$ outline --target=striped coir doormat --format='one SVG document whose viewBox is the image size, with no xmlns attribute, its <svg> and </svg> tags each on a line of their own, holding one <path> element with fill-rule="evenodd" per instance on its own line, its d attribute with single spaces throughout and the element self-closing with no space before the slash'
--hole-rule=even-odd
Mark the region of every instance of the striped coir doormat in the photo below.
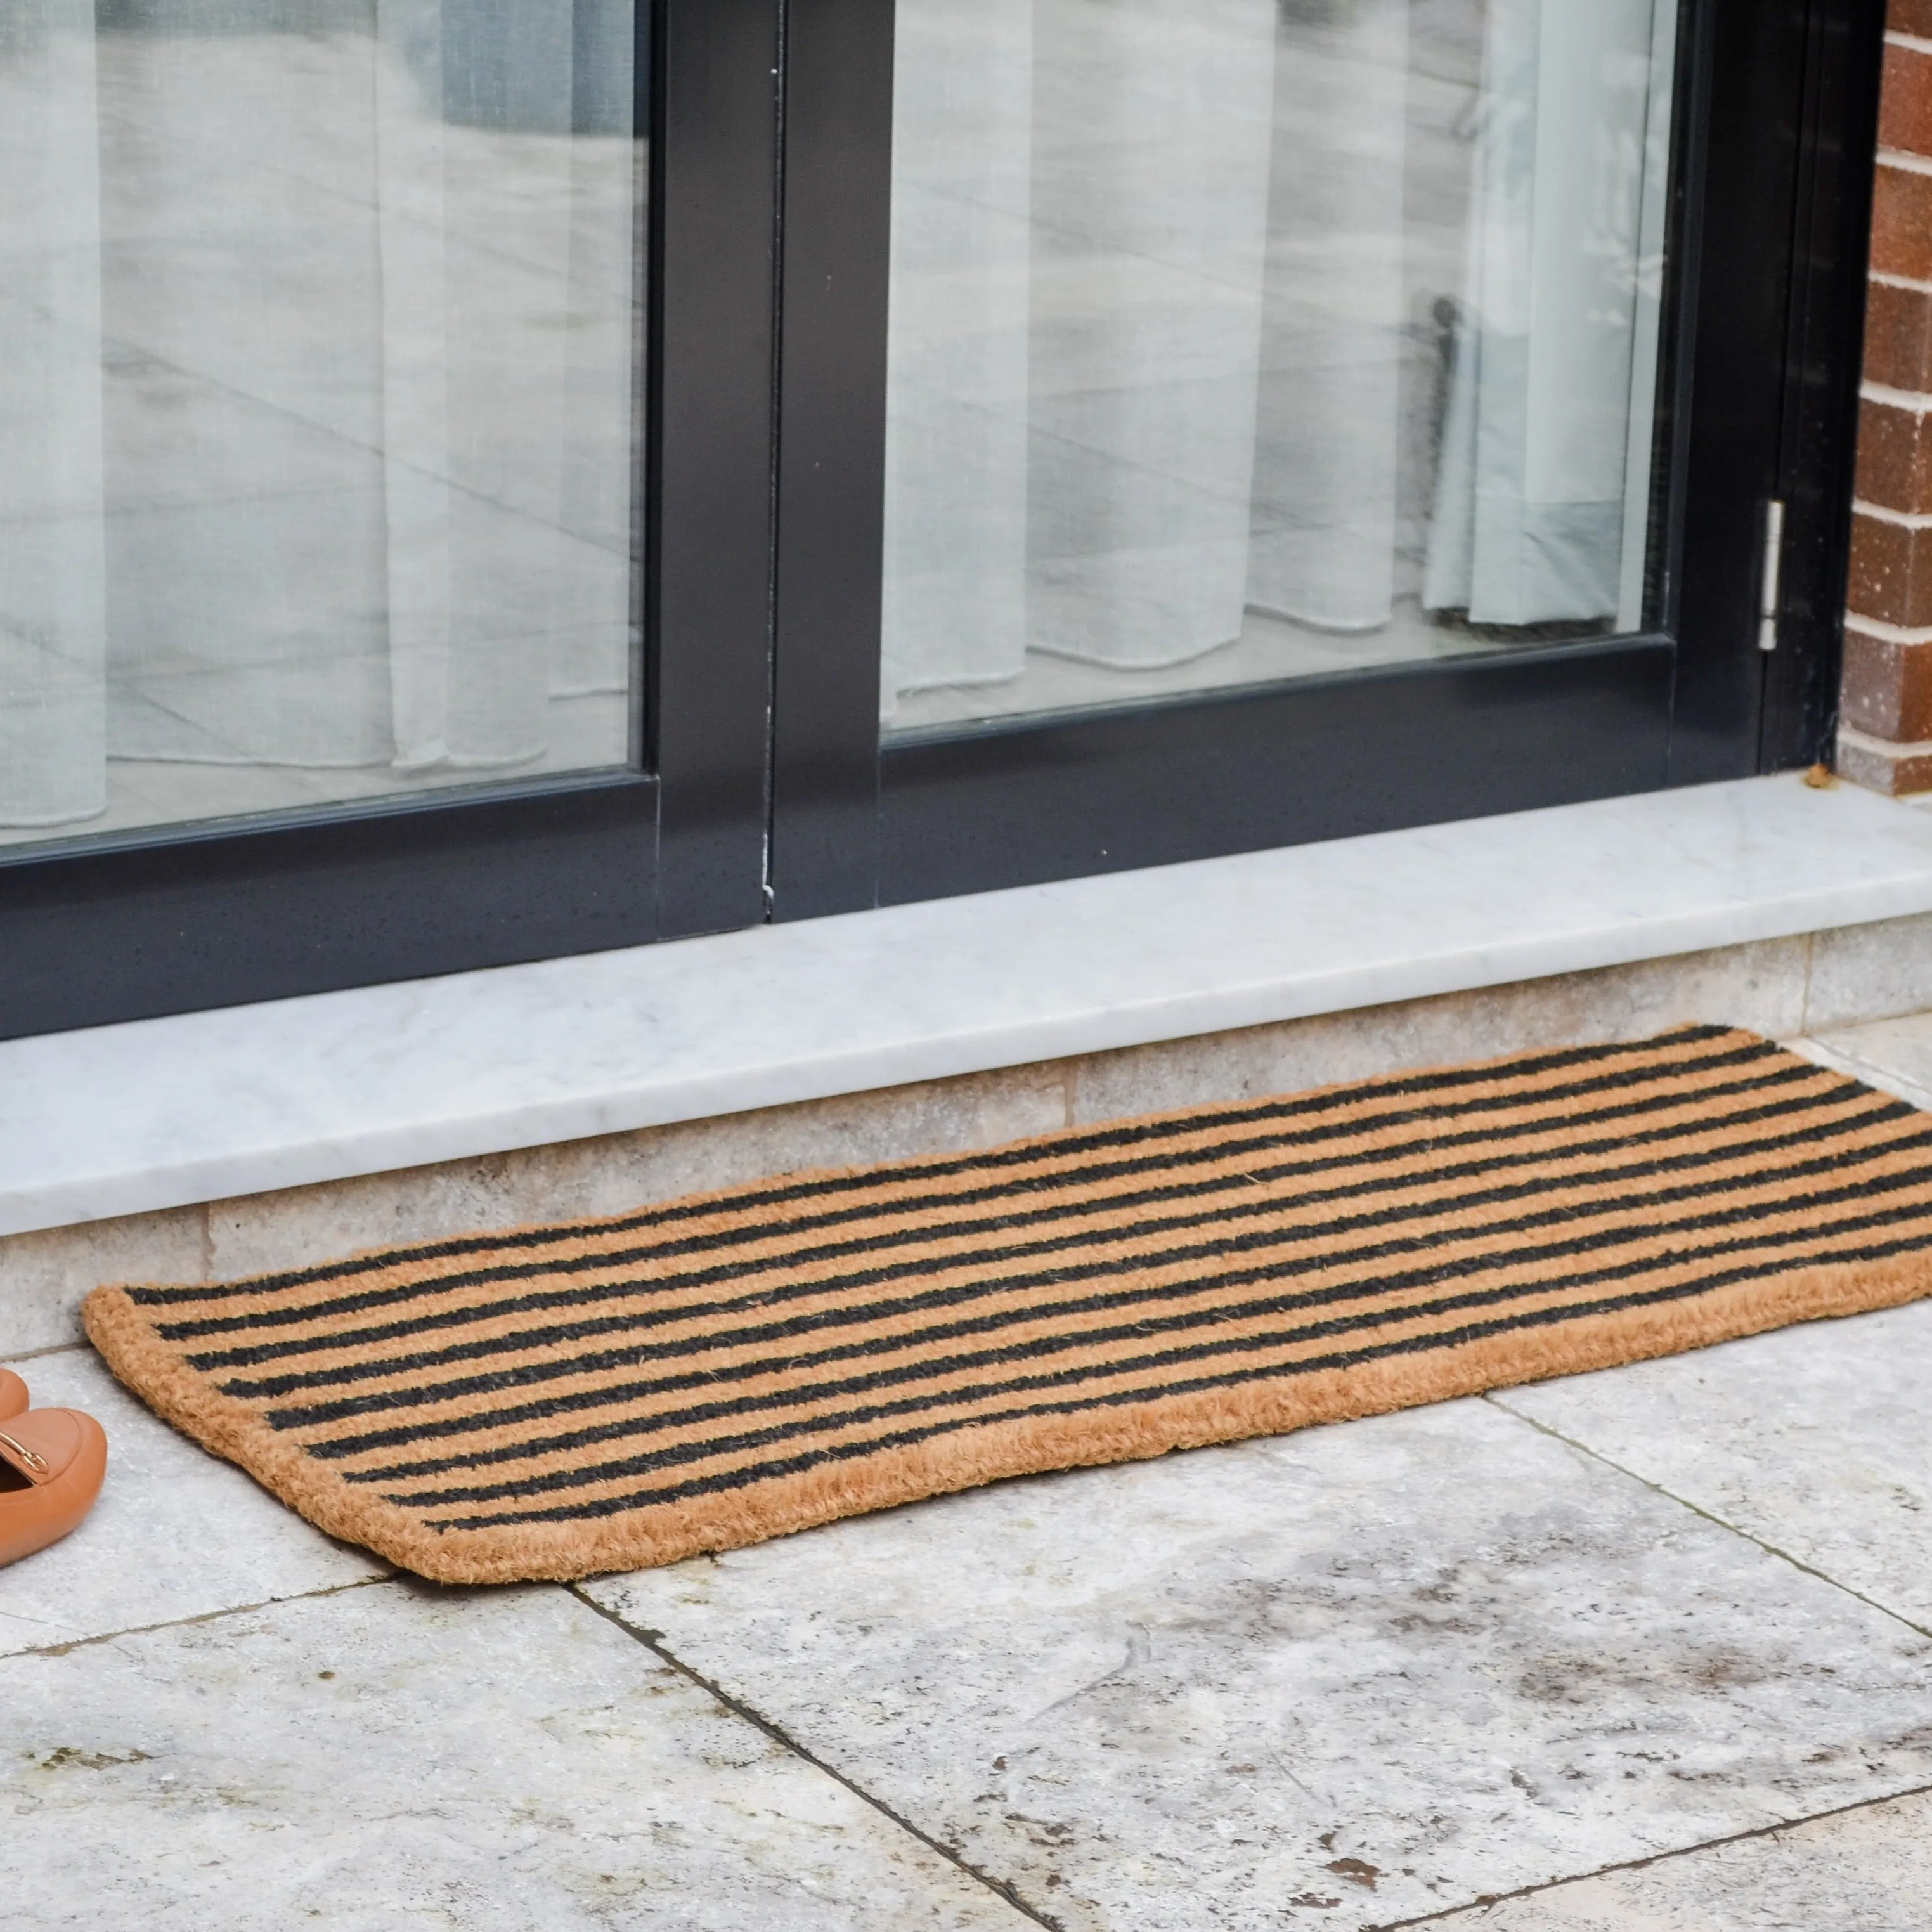
<svg viewBox="0 0 1932 1932">
<path fill-rule="evenodd" d="M 1559 1052 L 1070 1131 L 982 1154 L 779 1179 L 600 1221 L 440 1242 L 227 1285 L 103 1288 L 87 1304 L 87 1330 L 118 1375 L 155 1408 L 326 1528 L 433 1579 L 466 1582 L 561 1577 L 664 1562 L 994 1479 L 1252 1436 L 1682 1349 L 1804 1318 L 1893 1304 L 1932 1291 L 1932 1118 L 1742 1032 L 1696 1028 L 1631 1045 Z"/>
</svg>

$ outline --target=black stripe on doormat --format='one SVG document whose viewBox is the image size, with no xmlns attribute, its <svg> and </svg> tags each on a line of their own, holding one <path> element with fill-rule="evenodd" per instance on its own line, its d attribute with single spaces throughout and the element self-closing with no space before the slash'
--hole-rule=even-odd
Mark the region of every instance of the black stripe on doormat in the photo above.
<svg viewBox="0 0 1932 1932">
<path fill-rule="evenodd" d="M 1116 1272 L 1138 1274 L 1220 1256 L 1294 1245 L 1358 1228 L 1439 1219 L 1439 1211 L 1512 1203 L 1546 1191 L 1529 1184 L 1477 1191 L 1444 1202 L 1426 1202 L 1338 1220 L 1318 1229 L 1295 1223 L 1154 1252 L 1132 1253 L 1022 1274 L 986 1275 L 973 1282 L 877 1301 L 849 1303 L 748 1326 L 722 1327 L 592 1355 L 560 1355 L 550 1372 L 560 1376 L 634 1362 L 797 1340 L 828 1328 L 853 1326 L 909 1312 Z M 220 1384 L 226 1394 L 270 1398 L 509 1354 L 554 1352 L 587 1340 L 736 1315 L 853 1291 L 875 1290 L 923 1276 L 989 1268 L 1042 1255 L 1076 1255 L 1119 1238 L 1108 1230 L 1092 1230 L 992 1250 L 949 1254 L 942 1263 L 915 1256 L 890 1266 L 771 1287 L 752 1296 L 524 1330 L 417 1353 L 256 1380 L 232 1378 Z M 1712 1156 L 1685 1156 L 1637 1163 L 1582 1178 L 1596 1184 L 1720 1164 L 1804 1139 L 1830 1138 L 1821 1132 L 1734 1146 Z M 1549 1212 L 1544 1221 L 1632 1212 L 1710 1191 L 1695 1186 L 1589 1200 Z M 1209 1214 L 1149 1221 L 1136 1234 L 1165 1233 L 1256 1218 L 1273 1210 L 1246 1204 Z M 416 1331 L 396 1324 L 381 1332 L 325 1339 L 332 1350 L 404 1339 Z M 1402 1250 L 1397 1242 L 1313 1258 L 1312 1267 L 1343 1265 Z M 1846 1156 L 1826 1156 L 1784 1170 L 1778 1179 L 1787 1181 L 1855 1164 Z M 1862 1154 L 1867 1160 L 1932 1145 L 1932 1136 L 1922 1132 Z M 446 1387 L 467 1394 L 484 1385 L 476 1382 L 425 1384 L 418 1393 L 422 1402 L 440 1400 Z M 1532 1220 L 1472 1225 L 1463 1238 L 1535 1224 Z M 198 1370 L 232 1365 L 226 1356 L 186 1358 Z M 1736 1179 L 1722 1191 L 1736 1192 L 1762 1182 L 1758 1174 Z M 1350 1188 L 1330 1193 L 1354 1198 L 1372 1190 Z M 490 1315 L 523 1311 L 522 1298 Z M 1415 1238 L 1410 1246 L 1448 1238 L 1439 1234 Z"/>
<path fill-rule="evenodd" d="M 818 1177 L 776 1187 L 725 1192 L 600 1221 L 555 1225 L 365 1253 L 340 1262 L 220 1283 L 131 1288 L 127 1292 L 145 1306 L 248 1298 L 428 1261 L 546 1245 L 764 1207 L 790 1208 L 802 1202 L 907 1181 L 1005 1169 L 1038 1160 L 1141 1142 L 1180 1138 L 1210 1125 L 1241 1124 L 1331 1112 L 1383 1093 L 1408 1096 L 1574 1066 L 1597 1060 L 1739 1036 L 1724 1028 L 1700 1026 L 1624 1046 L 1564 1050 L 1498 1064 L 1378 1081 L 1227 1109 L 1197 1108 L 1148 1120 L 1077 1130 L 982 1154 L 929 1160 Z M 1571 1087 L 1471 1106 L 1517 1106 L 1642 1083 L 1643 1079 L 1772 1058 L 1779 1050 L 1760 1040 L 1695 1063 L 1662 1058 L 1618 1076 L 1605 1076 Z M 1787 1055 L 1800 1075 L 1822 1070 Z M 1396 1118 L 1421 1120 L 1434 1116 L 1424 1108 Z M 853 1217 L 873 1211 L 863 1207 L 844 1211 Z M 497 1279 L 493 1270 L 476 1279 Z"/>
<path fill-rule="evenodd" d="M 245 1314 L 166 1324 L 168 1338 L 185 1340 L 258 1328 L 301 1326 L 340 1315 L 413 1304 L 430 1293 L 452 1294 L 466 1288 L 644 1266 L 655 1261 L 750 1245 L 771 1238 L 775 1224 L 762 1223 L 629 1248 L 513 1263 L 428 1278 L 326 1301 L 252 1310 Z M 1197 1165 L 1219 1164 L 1247 1154 L 1328 1138 L 1358 1137 L 1364 1132 L 1490 1112 L 1521 1112 L 1521 1096 L 1506 1095 L 1438 1109 L 1406 1110 L 1372 1120 L 1259 1137 L 1245 1142 L 1094 1165 L 1082 1172 L 1082 1184 Z M 1010 1201 L 1016 1193 L 1060 1186 L 1064 1177 L 1057 1172 L 1012 1178 L 968 1196 L 944 1193 L 898 1198 L 886 1210 L 874 1203 L 818 1215 L 796 1216 L 784 1229 L 792 1234 L 938 1208 Z M 1640 1084 L 1658 1077 L 1656 1066 L 1645 1066 L 1553 1090 L 1555 1098 L 1568 1099 Z M 1680 1108 L 1690 1096 L 1673 1089 L 1647 1100 L 1580 1118 L 1604 1120 Z M 1795 1061 L 1761 1080 L 1738 1083 L 1738 1090 L 1818 1077 L 1820 1069 Z M 145 1306 L 191 1290 L 134 1288 L 128 1292 Z M 1538 1119 L 1497 1132 L 1523 1138 L 1548 1131 L 1549 1122 Z M 1765 1057 L 1768 1050 L 1728 1054 L 1705 1064 L 1722 1066 Z M 1060 1157 L 1060 1142 L 1046 1147 L 1027 1144 L 1041 1159 Z M 1430 1136 L 1394 1152 L 1398 1159 L 1416 1145 L 1452 1138 Z M 1038 1210 L 1043 1217 L 1057 1217 L 1066 1210 L 1052 1207 Z M 512 1237 L 494 1246 L 523 1245 L 524 1237 Z M 1478 1130 L 1461 1138 L 1469 1144 L 1487 1136 Z M 1212 1191 L 1228 1184 L 1212 1179 L 1200 1184 Z M 730 1279 L 731 1264 L 726 1265 L 713 1279 Z M 852 1244 L 836 1244 L 824 1252 L 840 1252 Z M 1190 1131 L 1198 1130 L 1198 1117 L 1190 1116 Z M 758 1265 L 746 1262 L 736 1268 L 741 1274 Z M 362 1268 L 359 1262 L 344 1264 L 344 1270 Z M 791 1257 L 802 1264 L 809 1250 Z M 1539 1090 L 1538 1104 L 1552 1096 Z M 606 1231 L 628 1224 L 606 1223 Z M 260 1283 L 233 1285 L 238 1291 Z M 1335 1157 L 1344 1166 L 1352 1157 Z"/>
<path fill-rule="evenodd" d="M 1699 1282 L 1666 1286 L 1588 1304 L 1537 1311 L 1296 1361 L 1286 1366 L 1269 1365 L 1172 1382 L 1154 1391 L 1138 1388 L 986 1413 L 849 1444 L 836 1444 L 736 1472 L 544 1510 L 435 1521 L 440 1529 L 476 1529 L 517 1524 L 587 1520 L 755 1485 L 826 1462 L 851 1460 L 974 1428 L 1045 1416 L 1060 1416 L 1250 1384 L 1258 1381 L 1361 1366 L 1380 1359 L 1454 1348 L 1503 1334 L 1688 1300 L 1735 1281 L 1759 1278 L 1759 1270 L 1738 1270 Z M 1881 1244 L 1840 1255 L 1841 1261 L 1874 1260 L 1921 1247 L 1918 1240 Z"/>
<path fill-rule="evenodd" d="M 430 1406 L 463 1397 L 761 1341 L 789 1342 L 812 1331 L 801 1317 L 749 1330 L 725 1329 L 678 1341 L 645 1342 L 584 1354 L 556 1354 L 561 1342 L 524 1346 L 520 1336 L 508 1338 L 516 1353 L 537 1352 L 547 1359 L 478 1375 L 267 1412 L 272 1426 L 294 1430 L 403 1407 Z M 1369 1263 L 1437 1249 L 1443 1238 L 1481 1239 L 1709 1197 L 1712 1190 L 1695 1184 L 1479 1223 L 1464 1231 L 1406 1236 L 1206 1276 L 1190 1286 L 1162 1285 L 1147 1294 L 1195 1292 Z M 1539 1248 L 1489 1250 L 1461 1260 L 1438 1258 L 1428 1275 L 1486 1268 L 1500 1270 L 1566 1258 L 1598 1245 L 1618 1245 L 1812 1208 L 1900 1187 L 1932 1186 L 1932 1167 L 1918 1167 L 1901 1176 L 1752 1205 L 1733 1207 L 1634 1228 L 1619 1227 Z M 987 1276 L 958 1291 L 961 1299 L 981 1298 L 1165 1268 L 1308 1240 L 1308 1228 L 1255 1234 L 1015 1274 Z M 476 1358 L 467 1348 L 287 1376 L 221 1383 L 222 1394 L 274 1400 L 303 1390 L 416 1372 Z M 1438 1217 L 1414 1210 L 1394 1208 L 1342 1219 L 1318 1232 L 1325 1234 Z M 836 1286 L 876 1288 L 936 1270 L 912 1261 L 842 1279 Z M 1534 1197 L 1544 1190 L 1520 1185 L 1460 1197 L 1454 1208 L 1501 1204 Z M 910 1297 L 866 1306 L 860 1318 L 874 1321 L 918 1305 Z M 1825 1156 L 1785 1170 L 1794 1180 L 1844 1166 L 1842 1156 Z M 1399 1275 L 1371 1277 L 1372 1286 L 1388 1292 L 1408 1278 Z M 1932 1146 L 1932 1128 L 1905 1144 L 1914 1150 Z M 697 1372 L 698 1382 L 716 1384 L 724 1372 L 711 1369 Z M 1032 1310 L 1018 1310 L 1002 1321 L 1032 1320 Z M 844 1310 L 831 1310 L 826 1319 L 844 1325 Z M 1060 1250 L 1080 1237 L 1044 1245 Z"/>
<path fill-rule="evenodd" d="M 673 1444 L 614 1461 L 467 1490 L 452 1490 L 389 1499 L 417 1504 L 517 1495 L 592 1484 L 782 1441 L 826 1433 L 890 1414 L 917 1413 L 938 1408 L 963 1408 L 1024 1390 L 1112 1380 L 1220 1357 L 1272 1353 L 1301 1343 L 1556 1292 L 1546 1282 L 1472 1290 L 1425 1303 L 1371 1308 L 1280 1330 L 1171 1347 L 1153 1353 L 902 1398 L 890 1404 L 817 1413 L 760 1431 Z M 908 1369 L 844 1378 L 771 1396 L 721 1400 L 652 1419 L 652 1427 L 665 1430 L 878 1392 L 951 1373 L 1042 1360 L 1082 1344 L 1079 1336 L 1050 1345 L 1008 1348 L 946 1358 L 928 1371 Z M 1932 1238 L 1932 1215 L 1922 1216 L 1923 1232 L 1903 1241 L 1818 1249 L 1801 1257 L 1804 1263 L 1882 1258 Z M 1702 1294 L 1790 1268 L 1790 1256 L 1702 1276 L 1684 1292 Z M 1565 1302 L 1553 1310 L 1534 1311 L 1534 1322 L 1592 1317 L 1617 1308 L 1644 1305 L 1644 1292 L 1607 1301 Z M 1653 1264 L 1627 1264 L 1592 1270 L 1574 1278 L 1573 1286 L 1592 1287 L 1658 1271 Z M 1130 1341 L 1211 1324 L 1177 1320 L 1120 1328 L 1106 1339 Z M 1248 1305 L 1250 1317 L 1349 1298 L 1320 1292 Z M 345 1480 L 358 1482 L 406 1480 L 414 1472 L 404 1465 L 388 1473 L 345 1472 Z M 1693 1258 L 1702 1260 L 1762 1244 L 1741 1240 L 1706 1246 Z M 975 1410 L 956 1421 L 963 1428 L 1008 1418 Z M 1299 1372 L 1296 1364 L 1278 1364 L 1243 1373 Z M 1140 1394 L 1152 1400 L 1180 1391 L 1166 1383 Z M 1791 1239 L 1816 1243 L 1810 1234 Z"/>
<path fill-rule="evenodd" d="M 592 1271 L 614 1278 L 566 1288 L 518 1294 L 441 1310 L 420 1310 L 387 1323 L 197 1352 L 187 1358 L 197 1369 L 253 1366 L 305 1354 L 364 1346 L 514 1313 L 581 1306 L 646 1294 L 656 1296 L 896 1247 L 922 1248 L 985 1230 L 1001 1231 L 1113 1213 L 1414 1158 L 1418 1154 L 1547 1134 L 1548 1123 L 1539 1120 L 1316 1160 L 1289 1162 L 973 1220 L 932 1224 L 680 1272 L 641 1274 L 634 1250 L 548 1264 L 529 1263 L 465 1278 L 461 1286 L 539 1280 L 554 1274 Z M 1915 1117 L 1906 1105 L 1863 1090 L 1805 1096 L 1676 1126 L 1565 1144 L 1562 1149 L 1504 1154 L 1434 1170 L 1436 1180 L 1585 1156 L 1834 1108 L 1861 1106 L 1870 1124 Z M 362 1310 L 338 1302 L 324 1309 L 265 1311 L 262 1317 L 158 1324 L 157 1332 L 169 1340 L 201 1340 L 241 1326 L 291 1325 Z M 1681 1096 L 1582 1114 L 1568 1125 L 1580 1126 L 1682 1108 Z M 1412 1181 L 1371 1178 L 1348 1187 L 1298 1196 L 1298 1204 L 1359 1196 Z M 674 1307 L 626 1319 L 676 1322 L 724 1312 L 733 1303 L 716 1302 Z M 1796 1076 L 1784 1072 L 1709 1090 L 1712 1098 L 1759 1090 Z M 1276 1210 L 1251 1202 L 1190 1218 L 1193 1223 Z M 420 1300 L 430 1289 L 413 1286 L 388 1292 L 383 1298 L 391 1306 Z M 702 1244 L 707 1249 L 738 1242 L 735 1234 Z M 1188 1225 L 1180 1219 L 1138 1226 Z M 434 1285 L 440 1293 L 453 1286 L 446 1280 Z"/>
<path fill-rule="evenodd" d="M 794 1388 L 777 1396 L 723 1400 L 583 1432 L 583 1439 L 561 1438 L 555 1446 L 566 1448 L 644 1430 L 658 1431 L 896 1386 L 968 1366 L 998 1365 L 1030 1359 L 1038 1350 L 1005 1349 L 904 1370 Z M 1759 1248 L 1787 1250 L 1744 1269 L 1724 1273 L 1716 1286 L 1781 1272 L 1795 1264 L 1790 1250 L 1823 1239 L 1815 1229 L 1706 1243 L 1677 1257 L 1680 1263 L 1700 1263 Z M 1260 1313 L 1328 1306 L 1362 1298 L 1359 1282 L 1250 1304 Z M 1660 1264 L 1647 1258 L 1575 1273 L 1568 1276 L 1568 1286 L 1582 1291 L 1658 1272 Z M 1932 1208 L 1893 1209 L 1856 1218 L 1832 1231 L 1840 1240 L 1917 1220 L 1932 1232 Z M 1924 1233 L 1888 1244 L 1825 1251 L 1828 1259 L 1868 1260 L 1909 1250 L 1928 1236 Z M 352 1443 L 326 1442 L 308 1445 L 310 1454 L 335 1460 L 394 1442 L 366 1437 Z M 915 1406 L 954 1406 L 986 1398 L 1006 1385 L 947 1390 L 917 1400 Z M 1353 1321 L 1359 1326 L 1418 1318 L 1436 1305 L 1408 1304 L 1392 1309 L 1370 1310 Z M 1532 1281 L 1484 1292 L 1489 1299 L 1528 1299 L 1556 1292 L 1547 1282 Z M 1310 1335 L 1343 1332 L 1332 1323 L 1236 1344 L 1252 1348 L 1279 1346 Z M 1130 1358 L 1088 1366 L 1083 1372 L 1095 1377 L 1139 1372 L 1146 1364 Z M 809 1417 L 785 1426 L 782 1435 L 845 1426 L 842 1418 Z M 529 1406 L 518 1420 L 542 1420 L 576 1406 L 568 1400 Z M 443 1459 L 424 1473 L 440 1473 L 445 1467 L 483 1466 L 498 1458 L 488 1454 Z M 344 1472 L 349 1480 L 396 1480 L 412 1473 L 408 1466 L 390 1466 L 386 1472 Z M 707 1378 L 695 1377 L 645 1386 L 645 1392 L 678 1393 L 706 1384 Z M 512 1446 L 501 1459 L 510 1461 L 552 1452 L 548 1443 Z M 1418 1270 L 1408 1280 L 1410 1287 L 1427 1287 L 1442 1280 L 1442 1271 Z M 715 1439 L 696 1446 L 701 1453 L 724 1453 Z M 1815 1266 L 1819 1256 L 1807 1252 L 1798 1264 Z M 1137 1324 L 1120 1331 L 1130 1336 L 1143 1332 Z M 442 1432 L 432 1429 L 418 1432 L 418 1438 Z M 401 1430 L 383 1434 L 411 1439 Z"/>
<path fill-rule="evenodd" d="M 610 1218 L 406 1246 L 243 1282 L 101 1289 L 87 1304 L 88 1330 L 124 1380 L 207 1445 L 253 1471 L 323 1527 L 424 1574 L 456 1582 L 573 1575 L 718 1548 L 963 1484 L 1322 1420 L 1932 1292 L 1932 1120 L 1894 1099 L 1739 1032 L 1700 1027 L 1610 1048 L 1572 1049 L 1072 1130 L 980 1153 L 760 1183 Z"/>
<path fill-rule="evenodd" d="M 609 1422 L 486 1450 L 344 1472 L 344 1480 L 360 1483 L 400 1480 L 517 1462 L 716 1420 L 912 1383 L 968 1368 L 1034 1360 L 1052 1350 L 1030 1345 L 954 1357 L 899 1370 L 790 1388 L 776 1395 L 732 1398 Z M 1839 1240 L 1918 1221 L 1925 1232 L 1882 1244 L 1809 1250 L 1828 1238 L 1814 1228 L 1706 1243 L 1673 1258 L 1678 1266 L 1736 1256 L 1753 1249 L 1784 1249 L 1758 1264 L 1704 1278 L 1700 1292 L 1785 1272 L 1795 1265 L 1792 1248 L 1807 1248 L 1796 1264 L 1816 1265 L 1820 1259 L 1868 1261 L 1907 1252 L 1932 1238 L 1932 1206 L 1876 1212 L 1833 1227 L 1828 1237 Z M 1562 1291 L 1540 1279 L 1432 1303 L 1403 1303 L 1228 1342 L 1228 1352 L 1264 1352 L 1306 1340 L 1513 1298 L 1527 1300 Z M 376 1432 L 358 1438 L 323 1439 L 304 1445 L 312 1456 L 338 1461 L 404 1442 L 554 1418 L 604 1403 L 593 1396 L 580 1402 L 565 1397 L 483 1418 L 466 1418 L 422 1430 Z M 1080 1346 L 1099 1339 L 1125 1340 L 1363 1300 L 1362 1284 L 1355 1282 L 1264 1298 L 1218 1311 L 1210 1320 L 1173 1318 L 1078 1334 L 1063 1346 Z M 1564 1286 L 1582 1290 L 1658 1272 L 1664 1263 L 1642 1258 L 1570 1274 Z M 1004 1383 L 951 1388 L 907 1402 L 905 1408 L 965 1404 L 1009 1390 Z M 715 1378 L 690 1375 L 626 1386 L 623 1398 L 634 1400 L 715 1385 Z M 1139 1297 L 1097 1297 L 1039 1310 L 1042 1317 L 1177 1298 L 1151 1289 Z M 1088 1364 L 1077 1372 L 1095 1380 L 1143 1370 L 1148 1361 L 1130 1357 Z M 774 1439 L 843 1426 L 851 1418 L 842 1411 L 835 1418 L 814 1414 L 783 1427 Z M 1404 1280 L 1409 1289 L 1438 1284 L 1456 1270 L 1416 1270 Z M 791 1364 L 801 1370 L 856 1357 L 856 1352 L 829 1352 Z M 934 1341 L 961 1339 L 979 1330 L 962 1323 L 932 1335 Z M 724 1454 L 718 1438 L 692 1445 L 699 1454 Z M 650 1466 L 656 1451 L 634 1459 L 638 1468 Z M 1252 1286 L 1258 1270 L 1239 1285 Z"/>
</svg>

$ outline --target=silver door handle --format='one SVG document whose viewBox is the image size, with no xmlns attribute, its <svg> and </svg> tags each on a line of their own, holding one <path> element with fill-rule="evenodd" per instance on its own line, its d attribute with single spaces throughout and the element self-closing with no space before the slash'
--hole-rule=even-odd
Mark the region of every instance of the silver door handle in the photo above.
<svg viewBox="0 0 1932 1932">
<path fill-rule="evenodd" d="M 1786 504 L 1783 500 L 1771 499 L 1764 504 L 1763 548 L 1758 617 L 1758 648 L 1766 653 L 1774 651 L 1778 646 L 1781 584 L 1781 568 Z"/>
</svg>

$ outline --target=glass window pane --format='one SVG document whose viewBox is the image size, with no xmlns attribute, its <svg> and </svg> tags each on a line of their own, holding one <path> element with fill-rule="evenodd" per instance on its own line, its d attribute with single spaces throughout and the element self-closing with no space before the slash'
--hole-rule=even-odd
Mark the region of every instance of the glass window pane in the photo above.
<svg viewBox="0 0 1932 1932">
<path fill-rule="evenodd" d="M 1676 0 L 898 0 L 882 711 L 889 730 L 910 730 L 1612 634 L 1644 624 Z"/>
<path fill-rule="evenodd" d="M 625 764 L 632 758 L 638 236 L 643 160 L 634 132 L 633 0 L 0 0 L 0 842 L 10 843 Z"/>
</svg>

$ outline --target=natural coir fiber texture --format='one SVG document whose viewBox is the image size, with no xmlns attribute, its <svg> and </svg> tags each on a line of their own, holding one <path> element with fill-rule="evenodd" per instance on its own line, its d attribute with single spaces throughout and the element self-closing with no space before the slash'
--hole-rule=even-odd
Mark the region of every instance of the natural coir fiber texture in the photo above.
<svg viewBox="0 0 1932 1932">
<path fill-rule="evenodd" d="M 153 1408 L 327 1530 L 432 1579 L 466 1582 L 562 1577 L 661 1563 L 1005 1477 L 1152 1456 L 1674 1352 L 1795 1322 L 1900 1303 L 1932 1291 L 1932 1118 L 1742 1032 L 1695 1028 L 1633 1044 L 1558 1052 L 1069 1131 L 980 1154 L 782 1178 L 599 1221 L 442 1241 L 226 1285 L 102 1288 L 86 1304 L 87 1330 L 118 1375 Z"/>
</svg>

